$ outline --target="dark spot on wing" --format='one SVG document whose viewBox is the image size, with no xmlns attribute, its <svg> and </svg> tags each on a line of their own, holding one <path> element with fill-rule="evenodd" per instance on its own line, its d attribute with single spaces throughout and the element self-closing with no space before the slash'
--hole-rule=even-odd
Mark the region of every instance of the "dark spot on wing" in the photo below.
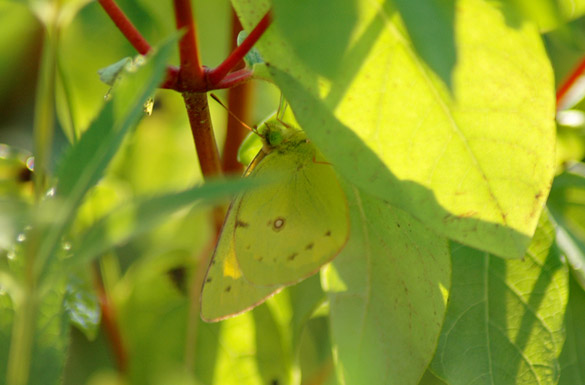
<svg viewBox="0 0 585 385">
<path fill-rule="evenodd" d="M 231 288 L 231 286 L 227 286 L 225 289 L 225 292 L 230 292 Z"/>
<path fill-rule="evenodd" d="M 215 265 L 216 262 L 214 258 L 211 262 L 211 265 Z"/>
<path fill-rule="evenodd" d="M 249 223 L 239 220 L 237 220 L 236 223 L 236 227 L 244 227 L 244 228 L 249 226 Z"/>
<path fill-rule="evenodd" d="M 331 236 L 331 232 L 329 229 L 325 234 L 325 236 Z"/>
<path fill-rule="evenodd" d="M 308 243 L 310 244 L 306 245 L 305 250 L 310 250 L 314 247 L 314 243 Z"/>
<path fill-rule="evenodd" d="M 290 261 L 294 260 L 294 259 L 298 254 L 296 253 L 294 253 L 290 255 L 287 259 Z"/>
<path fill-rule="evenodd" d="M 207 284 L 208 283 L 212 281 L 212 278 L 210 277 L 206 279 Z"/>
<path fill-rule="evenodd" d="M 277 231 L 281 231 L 284 227 L 286 222 L 285 218 L 281 217 L 278 217 L 273 221 L 272 226 L 273 230 L 279 232 Z"/>
<path fill-rule="evenodd" d="M 270 384 L 271 385 L 279 385 L 279 381 L 277 379 L 273 379 Z"/>
</svg>

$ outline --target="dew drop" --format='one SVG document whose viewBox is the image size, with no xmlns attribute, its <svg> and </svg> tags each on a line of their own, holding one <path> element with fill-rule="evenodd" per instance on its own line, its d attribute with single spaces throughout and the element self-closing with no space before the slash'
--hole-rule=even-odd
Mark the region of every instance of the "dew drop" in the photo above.
<svg viewBox="0 0 585 385">
<path fill-rule="evenodd" d="M 70 242 L 64 242 L 63 245 L 63 249 L 67 251 L 71 250 L 72 246 Z"/>
<path fill-rule="evenodd" d="M 45 193 L 46 197 L 54 197 L 55 193 L 55 188 L 51 188 Z"/>
<path fill-rule="evenodd" d="M 16 238 L 17 242 L 21 243 L 25 241 L 26 240 L 26 236 L 25 233 L 21 233 L 19 234 L 18 234 Z"/>
<path fill-rule="evenodd" d="M 34 171 L 34 168 L 35 160 L 34 156 L 29 156 L 26 160 L 25 162 L 26 166 L 30 171 Z"/>
</svg>

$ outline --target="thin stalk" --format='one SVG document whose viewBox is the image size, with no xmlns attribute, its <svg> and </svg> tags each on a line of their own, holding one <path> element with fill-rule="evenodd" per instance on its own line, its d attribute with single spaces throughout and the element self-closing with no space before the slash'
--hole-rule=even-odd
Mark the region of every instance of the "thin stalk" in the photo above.
<svg viewBox="0 0 585 385">
<path fill-rule="evenodd" d="M 195 23 L 193 18 L 190 0 L 173 0 L 177 29 L 185 29 L 185 33 L 179 41 L 180 67 L 179 78 L 181 84 L 185 86 L 183 89 L 194 90 L 203 90 L 205 87 L 205 80 L 204 71 L 200 61 L 197 37 Z"/>
<path fill-rule="evenodd" d="M 239 85 L 244 84 L 250 79 L 253 74 L 253 72 L 246 68 L 234 71 L 226 75 L 223 79 L 213 86 L 213 89 L 222 89 L 235 87 Z"/>
<path fill-rule="evenodd" d="M 111 346 L 111 349 L 114 355 L 115 361 L 119 372 L 123 375 L 127 374 L 128 364 L 128 353 L 118 324 L 115 310 L 105 287 L 103 277 L 100 270 L 99 264 L 96 262 L 92 264 L 92 269 L 94 277 L 94 283 L 98 296 L 100 307 L 102 314 L 102 324 L 104 331 Z"/>
<path fill-rule="evenodd" d="M 57 47 L 58 31 L 56 26 L 54 27 L 47 27 L 44 39 L 39 75 L 37 85 L 34 116 L 34 153 L 35 157 L 34 176 L 35 196 L 38 202 L 44 193 L 47 187 L 48 175 L 50 167 L 51 152 L 55 122 L 55 92 L 57 59 Z"/>
<path fill-rule="evenodd" d="M 234 69 L 260 38 L 272 22 L 272 15 L 269 10 L 264 16 L 242 43 L 242 44 L 232 51 L 232 52 L 218 67 L 208 72 L 208 80 L 211 85 L 216 85 L 233 69 Z"/>
<path fill-rule="evenodd" d="M 60 9 L 60 1 L 56 1 L 53 19 L 46 21 L 44 39 L 36 93 L 34 119 L 34 148 L 35 162 L 34 185 L 36 202 L 39 203 L 48 185 L 52 144 L 55 124 L 55 91 L 57 64 L 57 53 L 59 30 L 56 20 Z M 28 383 L 34 338 L 38 302 L 36 258 L 38 250 L 40 229 L 36 227 L 31 231 L 27 246 L 23 255 L 25 265 L 22 295 L 15 300 L 15 316 L 8 360 L 7 375 L 7 385 L 24 385 Z"/>
<path fill-rule="evenodd" d="M 25 385 L 28 383 L 33 342 L 33 338 L 35 333 L 35 325 L 37 308 L 38 304 L 36 287 L 27 285 L 20 300 L 15 304 L 15 308 L 16 312 L 13 324 L 11 343 L 8 360 L 7 377 L 7 385 Z"/>
<path fill-rule="evenodd" d="M 146 55 L 151 49 L 150 45 L 118 6 L 114 0 L 97 0 L 114 23 L 136 50 L 142 55 Z"/>
<path fill-rule="evenodd" d="M 186 107 L 194 141 L 199 160 L 201 170 L 204 177 L 207 178 L 221 175 L 221 169 L 218 151 L 212 125 L 206 93 L 192 92 L 184 92 L 183 96 Z"/>
<path fill-rule="evenodd" d="M 226 133 L 226 138 L 223 149 L 222 166 L 224 173 L 229 174 L 241 174 L 243 170 L 242 164 L 238 162 L 237 157 L 238 150 L 242 142 L 248 133 L 248 129 L 242 125 L 239 121 L 230 114 L 228 114 Z M 251 117 L 252 101 L 252 91 L 253 93 L 252 83 L 247 82 L 238 86 L 228 89 L 228 109 L 243 122 L 249 122 Z M 237 37 L 242 28 L 236 13 L 232 9 L 231 16 L 232 23 L 231 34 L 231 47 L 234 51 L 237 46 Z"/>
<path fill-rule="evenodd" d="M 76 143 L 79 139 L 81 134 L 78 129 L 76 125 L 76 119 L 74 115 L 73 99 L 70 90 L 69 81 L 65 72 L 61 58 L 58 55 L 57 60 L 57 75 L 58 73 L 57 81 L 61 89 L 66 102 L 67 112 L 66 120 L 68 120 L 67 124 L 70 131 L 67 133 L 68 138 L 71 143 Z"/>
<path fill-rule="evenodd" d="M 581 60 L 565 80 L 559 87 L 556 94 L 557 110 L 559 110 L 562 106 L 561 102 L 571 88 L 575 83 L 580 76 L 582 76 L 585 71 L 585 56 Z"/>
</svg>

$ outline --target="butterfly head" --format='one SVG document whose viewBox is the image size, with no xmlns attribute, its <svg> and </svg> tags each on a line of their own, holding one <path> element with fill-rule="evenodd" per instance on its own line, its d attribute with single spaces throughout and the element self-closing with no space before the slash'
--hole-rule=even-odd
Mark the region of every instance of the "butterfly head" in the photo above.
<svg viewBox="0 0 585 385">
<path fill-rule="evenodd" d="M 274 118 L 264 122 L 257 130 L 258 135 L 261 137 L 264 145 L 263 147 L 266 152 L 270 152 L 273 149 L 292 142 L 303 141 L 306 137 L 302 130 L 293 126 L 287 125 L 280 121 Z"/>
</svg>

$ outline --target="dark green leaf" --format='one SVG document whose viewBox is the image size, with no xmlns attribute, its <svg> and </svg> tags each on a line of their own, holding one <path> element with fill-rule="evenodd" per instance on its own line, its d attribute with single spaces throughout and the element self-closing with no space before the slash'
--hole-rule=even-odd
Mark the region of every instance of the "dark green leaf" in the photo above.
<svg viewBox="0 0 585 385">
<path fill-rule="evenodd" d="M 573 385 L 585 383 L 585 330 L 582 325 L 585 325 L 585 293 L 582 286 L 571 276 L 570 285 L 569 300 L 565 317 L 566 337 L 565 344 L 559 358 L 559 362 L 561 367 L 561 372 L 558 385 Z"/>
<path fill-rule="evenodd" d="M 394 0 L 405 24 L 412 42 L 419 55 L 429 66 L 445 83 L 450 89 L 452 85 L 452 72 L 457 60 L 457 54 L 455 44 L 455 23 L 456 1 L 452 0 Z"/>
<path fill-rule="evenodd" d="M 432 365 L 432 371 L 451 385 L 475 383 L 496 384 L 555 384 L 560 373 L 558 359 L 564 340 L 563 319 L 568 297 L 568 281 L 567 270 L 561 261 L 559 251 L 554 244 L 554 228 L 548 220 L 542 219 L 524 260 L 512 261 L 499 258 L 477 250 L 453 244 L 453 282 L 448 309 L 439 343 Z"/>
<path fill-rule="evenodd" d="M 296 55 L 305 62 L 307 66 L 317 73 L 330 78 L 335 77 L 346 51 L 357 20 L 357 8 L 355 0 L 322 0 L 318 1 L 308 0 L 277 0 L 273 1 L 275 23 L 289 43 Z"/>
</svg>

